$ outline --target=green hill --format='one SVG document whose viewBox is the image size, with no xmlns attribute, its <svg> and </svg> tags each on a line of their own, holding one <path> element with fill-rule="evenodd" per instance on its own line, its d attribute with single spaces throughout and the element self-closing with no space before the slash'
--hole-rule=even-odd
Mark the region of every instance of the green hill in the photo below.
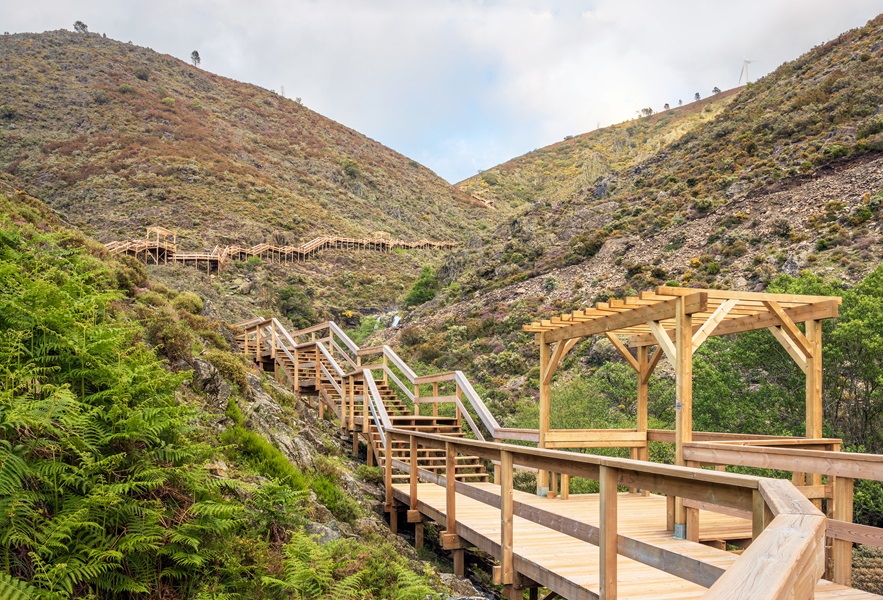
<svg viewBox="0 0 883 600">
<path fill-rule="evenodd" d="M 747 87 L 708 100 L 575 137 L 502 164 L 458 185 L 473 195 L 522 201 L 523 211 L 498 229 L 483 250 L 464 257 L 450 272 L 465 271 L 460 284 L 471 289 L 498 286 L 574 264 L 583 264 L 582 282 L 596 292 L 624 287 L 638 289 L 668 280 L 743 287 L 763 286 L 793 256 L 791 270 L 829 268 L 853 281 L 873 267 L 863 255 L 877 248 L 878 193 L 881 189 L 878 160 L 883 149 L 883 15 L 816 48 Z"/>
<path fill-rule="evenodd" d="M 274 92 L 221 77 L 149 49 L 108 39 L 99 35 L 56 32 L 4 35 L 0 49 L 0 169 L 16 177 L 21 186 L 103 241 L 142 235 L 144 226 L 158 224 L 179 231 L 191 245 L 264 242 L 281 237 L 290 241 L 305 241 L 323 233 L 363 234 L 380 229 L 400 237 L 463 240 L 483 226 L 493 213 L 421 165 L 348 128 Z"/>
</svg>

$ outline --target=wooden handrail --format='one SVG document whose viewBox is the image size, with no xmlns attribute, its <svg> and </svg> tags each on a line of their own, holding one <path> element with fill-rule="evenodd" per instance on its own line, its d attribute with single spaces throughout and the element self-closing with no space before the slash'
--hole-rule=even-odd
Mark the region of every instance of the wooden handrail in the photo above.
<svg viewBox="0 0 883 600">
<path fill-rule="evenodd" d="M 812 598 L 814 587 L 824 570 L 824 517 L 790 482 L 623 459 L 460 439 L 434 434 L 392 428 L 387 430 L 388 436 L 427 448 L 443 449 L 499 461 L 510 470 L 516 465 L 544 469 L 554 468 L 557 472 L 599 480 L 605 477 L 611 479 L 601 503 L 608 502 L 607 510 L 600 513 L 600 528 L 514 501 L 507 509 L 512 514 L 599 546 L 602 566 L 607 570 L 601 572 L 602 597 L 616 598 L 616 555 L 620 554 L 684 578 L 709 588 L 702 598 L 774 600 Z M 765 527 L 749 548 L 726 570 L 617 534 L 615 521 L 608 516 L 616 513 L 616 485 L 631 486 L 697 500 L 708 499 L 726 506 L 747 507 Z M 464 482 L 453 481 L 456 492 L 498 508 L 505 507 L 502 497 Z M 455 476 L 448 465 L 444 477 L 422 470 L 418 473 L 422 479 L 448 487 Z M 500 517 L 505 539 L 512 540 L 511 520 L 504 510 Z M 411 464 L 394 460 L 394 467 L 409 473 Z M 391 489 L 391 471 L 387 469 L 387 489 Z M 502 477 L 511 481 L 509 473 Z"/>
</svg>

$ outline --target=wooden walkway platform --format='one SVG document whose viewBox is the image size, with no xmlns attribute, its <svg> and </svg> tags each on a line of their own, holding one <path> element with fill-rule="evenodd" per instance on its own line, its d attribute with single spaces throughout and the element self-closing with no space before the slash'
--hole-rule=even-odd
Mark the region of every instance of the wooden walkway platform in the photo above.
<svg viewBox="0 0 883 600">
<path fill-rule="evenodd" d="M 351 434 L 354 454 L 364 441 L 369 463 L 384 468 L 385 506 L 394 533 L 402 523 L 413 524 L 415 545 L 423 546 L 426 520 L 437 522 L 441 548 L 451 551 L 455 574 L 463 576 L 466 548 L 475 547 L 497 560 L 492 574 L 510 600 L 538 599 L 541 586 L 553 592 L 544 598 L 594 599 L 697 598 L 731 600 L 883 599 L 849 587 L 853 543 L 881 546 L 880 529 L 852 523 L 852 478 L 881 478 L 883 457 L 813 449 L 832 440 L 797 438 L 756 439 L 752 436 L 695 432 L 693 441 L 682 445 L 690 451 L 688 467 L 526 446 L 538 442 L 537 430 L 502 428 L 462 371 L 418 376 L 389 346 L 360 348 L 334 323 L 328 322 L 290 333 L 275 319 L 256 318 L 239 324 L 241 350 L 302 396 L 315 398 L 320 417 L 335 415 L 343 432 Z M 802 470 L 792 481 L 756 477 L 717 470 L 720 463 Z M 515 468 L 547 473 L 550 486 L 534 494 L 514 490 Z M 567 492 L 571 476 L 599 482 L 600 494 L 575 495 Z M 647 431 L 647 441 L 676 442 L 676 432 Z M 678 535 L 676 516 L 679 502 L 687 512 L 686 535 Z M 808 486 L 809 473 L 828 475 L 828 485 Z M 453 403 L 455 416 L 440 415 L 438 404 Z M 577 433 L 598 440 L 609 431 L 584 430 Z"/>
<path fill-rule="evenodd" d="M 565 598 L 591 600 L 600 596 L 599 547 L 519 517 L 514 517 L 513 529 L 514 568 Z M 666 528 L 666 500 L 663 496 L 620 493 L 618 498 L 619 534 L 725 570 L 738 559 L 738 555 L 703 544 L 675 539 Z M 701 598 L 708 590 L 702 586 L 620 555 L 618 559 L 618 599 L 682 599 Z M 457 534 L 480 550 L 499 558 L 501 523 L 499 509 L 457 493 Z M 572 495 L 566 500 L 544 498 L 515 490 L 515 501 L 540 508 L 596 527 L 600 525 L 600 496 L 596 494 Z M 418 511 L 437 523 L 445 523 L 446 489 L 433 483 L 419 483 L 418 488 Z M 727 528 L 732 536 L 743 530 L 751 536 L 751 523 L 745 520 L 700 510 L 700 532 L 703 524 L 709 525 L 706 538 L 717 539 L 720 529 Z M 816 587 L 815 599 L 863 600 L 881 599 L 879 596 L 822 580 Z M 409 484 L 394 484 L 395 500 L 410 505 Z M 500 487 L 489 482 L 469 484 L 499 497 Z"/>
<path fill-rule="evenodd" d="M 160 264 L 177 263 L 193 265 L 198 269 L 202 266 L 209 272 L 222 270 L 231 260 L 246 260 L 251 257 L 277 262 L 298 262 L 303 261 L 326 249 L 369 250 L 388 252 L 398 249 L 431 249 L 450 248 L 456 246 L 454 242 L 426 240 L 408 241 L 392 238 L 381 232 L 372 237 L 348 237 L 335 235 L 321 236 L 300 245 L 279 245 L 264 243 L 252 246 L 229 245 L 224 247 L 216 246 L 210 251 L 196 252 L 181 252 L 178 248 L 176 235 L 170 242 L 166 237 L 174 235 L 172 231 L 159 227 L 148 228 L 148 239 L 108 242 L 105 246 L 109 253 L 130 255 L 147 264 Z M 158 231 L 162 232 L 154 238 L 149 237 Z"/>
</svg>

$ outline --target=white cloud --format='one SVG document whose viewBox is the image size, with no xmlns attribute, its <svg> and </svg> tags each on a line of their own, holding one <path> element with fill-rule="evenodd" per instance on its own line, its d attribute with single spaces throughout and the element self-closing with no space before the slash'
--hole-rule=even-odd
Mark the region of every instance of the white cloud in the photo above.
<svg viewBox="0 0 883 600">
<path fill-rule="evenodd" d="M 201 52 L 203 69 L 277 90 L 284 85 L 287 97 L 302 97 L 306 105 L 419 160 L 451 181 L 564 137 L 630 118 L 642 107 L 689 101 L 697 90 L 704 98 L 715 85 L 725 89 L 736 86 L 743 57 L 757 60 L 751 65 L 753 79 L 850 28 L 862 25 L 880 9 L 876 0 L 745 0 L 741 2 L 602 0 L 591 1 L 371 0 L 153 0 L 62 2 L 58 0 L 0 0 L 5 29 L 22 32 L 71 27 L 78 19 L 113 38 L 133 42 L 187 60 L 193 48 Z"/>
</svg>

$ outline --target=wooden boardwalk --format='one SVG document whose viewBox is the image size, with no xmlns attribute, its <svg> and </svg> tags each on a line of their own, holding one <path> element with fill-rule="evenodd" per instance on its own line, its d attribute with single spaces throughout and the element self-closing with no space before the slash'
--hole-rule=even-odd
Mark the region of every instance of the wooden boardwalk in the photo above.
<svg viewBox="0 0 883 600">
<path fill-rule="evenodd" d="M 231 245 L 214 247 L 211 251 L 195 252 L 183 252 L 179 250 L 176 236 L 170 242 L 167 237 L 173 235 L 171 231 L 163 228 L 148 228 L 149 235 L 157 230 L 169 233 L 162 233 L 154 239 L 148 239 L 108 242 L 105 247 L 111 255 L 123 254 L 132 256 L 147 264 L 181 263 L 204 268 L 209 272 L 223 270 L 231 260 L 246 260 L 254 256 L 272 262 L 302 262 L 327 249 L 366 250 L 389 252 L 398 249 L 441 249 L 455 247 L 453 242 L 426 240 L 410 241 L 395 239 L 381 232 L 371 237 L 321 236 L 300 245 L 280 245 L 264 243 L 252 246 Z"/>
<path fill-rule="evenodd" d="M 519 517 L 515 517 L 513 525 L 513 546 L 516 570 L 565 598 L 587 600 L 599 598 L 599 547 Z M 666 500 L 663 496 L 622 493 L 618 496 L 619 534 L 726 570 L 739 558 L 737 554 L 699 543 L 675 539 L 666 528 Z M 701 598 L 708 590 L 702 586 L 623 556 L 618 556 L 618 599 L 684 599 Z M 456 497 L 457 534 L 482 551 L 496 557 L 500 556 L 500 510 L 461 494 Z M 544 498 L 515 490 L 514 495 L 517 502 L 537 507 L 596 527 L 600 526 L 600 498 L 599 494 L 571 495 L 568 500 Z M 421 514 L 438 523 L 445 523 L 446 489 L 433 483 L 419 483 L 418 488 L 418 508 Z M 715 530 L 702 538 L 717 539 L 721 528 L 728 528 L 731 535 L 751 534 L 751 523 L 745 520 L 700 510 L 700 527 L 707 522 Z M 882 597 L 821 580 L 816 587 L 815 599 L 870 600 Z M 410 505 L 410 490 L 408 484 L 394 484 L 395 499 L 406 505 Z M 500 487 L 490 483 L 471 484 L 499 497 Z"/>
<path fill-rule="evenodd" d="M 551 590 L 546 599 L 703 598 L 710 600 L 807 600 L 812 598 L 866 600 L 883 597 L 850 588 L 849 571 L 835 568 L 851 556 L 852 543 L 883 545 L 879 529 L 852 523 L 851 485 L 851 478 L 883 478 L 883 457 L 811 449 L 833 441 L 801 438 L 768 438 L 696 432 L 694 441 L 684 445 L 697 465 L 743 464 L 827 474 L 828 486 L 803 486 L 804 474 L 784 481 L 692 467 L 668 465 L 521 445 L 537 441 L 537 430 L 502 428 L 461 370 L 418 376 L 388 345 L 361 349 L 331 321 L 289 334 L 276 319 L 258 318 L 239 324 L 241 350 L 319 409 L 319 417 L 334 415 L 343 433 L 351 435 L 355 455 L 364 441 L 369 464 L 382 466 L 391 530 L 413 525 L 415 544 L 423 546 L 426 521 L 437 522 L 441 548 L 451 551 L 455 574 L 464 575 L 466 550 L 475 547 L 497 560 L 492 574 L 507 599 L 537 599 L 542 589 Z M 535 494 L 514 490 L 514 469 L 546 471 L 551 485 Z M 600 494 L 568 494 L 571 476 L 599 481 Z M 677 498 L 689 512 L 687 536 L 676 534 Z M 649 430 L 645 439 L 673 443 L 676 432 Z M 438 407 L 447 402 L 455 406 L 445 417 Z M 599 437 L 610 432 L 587 430 L 579 433 Z M 827 516 L 815 502 L 825 499 Z M 829 550 L 836 544 L 843 546 L 839 555 Z"/>
</svg>

